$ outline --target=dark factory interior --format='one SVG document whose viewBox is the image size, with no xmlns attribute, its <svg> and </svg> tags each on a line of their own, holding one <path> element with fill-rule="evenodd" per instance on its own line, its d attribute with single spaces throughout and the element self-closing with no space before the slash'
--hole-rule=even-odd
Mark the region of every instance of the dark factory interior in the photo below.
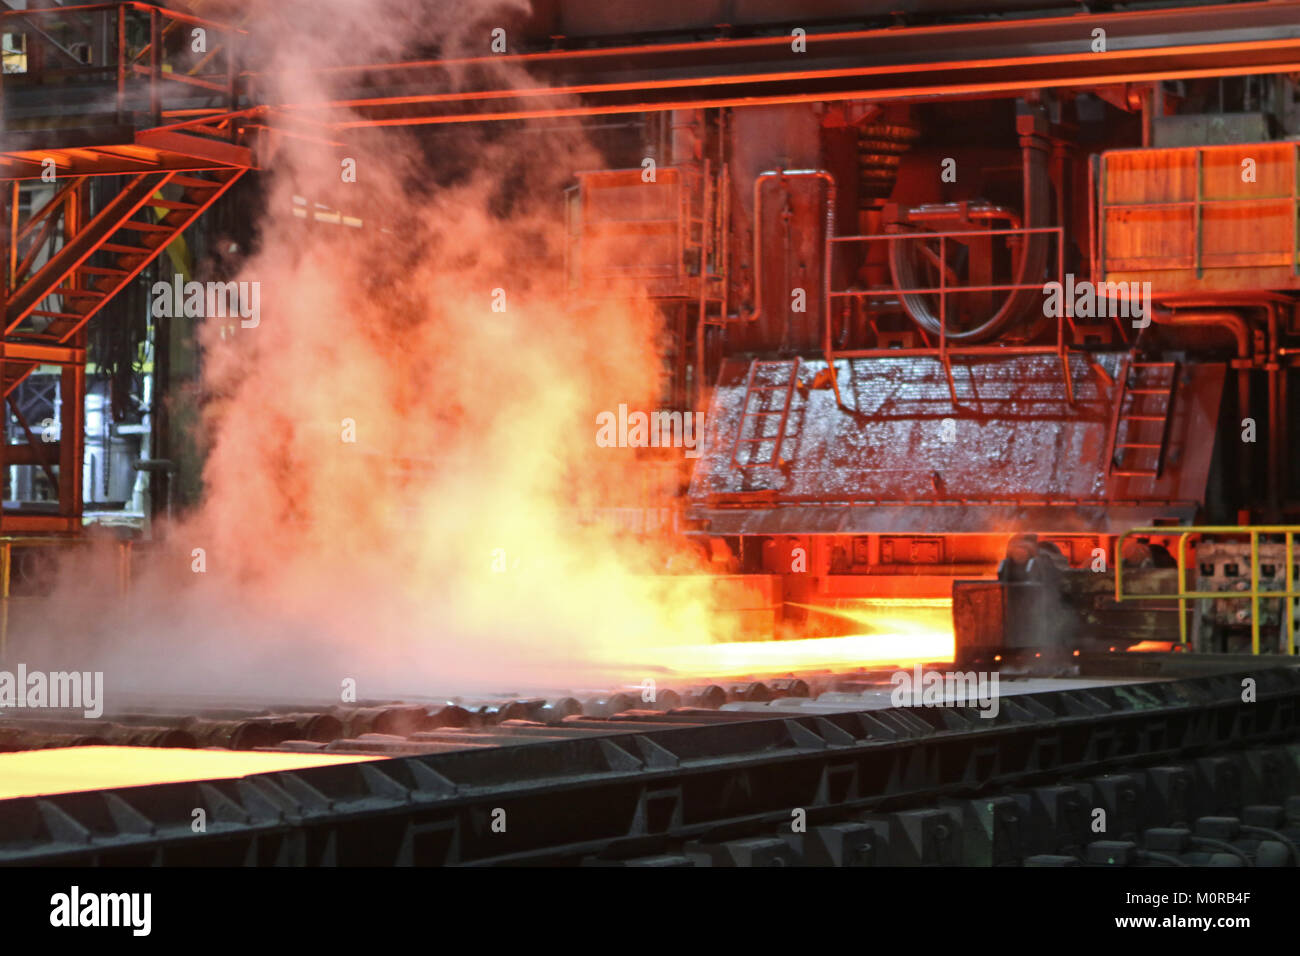
<svg viewBox="0 0 1300 956">
<path fill-rule="evenodd" d="M 13 867 L 880 867 L 1293 868 L 1300 854 L 1300 0 L 695 0 L 653 4 L 586 0 L 119 0 L 0 3 L 0 205 L 5 263 L 0 538 L 0 863 Z"/>
</svg>

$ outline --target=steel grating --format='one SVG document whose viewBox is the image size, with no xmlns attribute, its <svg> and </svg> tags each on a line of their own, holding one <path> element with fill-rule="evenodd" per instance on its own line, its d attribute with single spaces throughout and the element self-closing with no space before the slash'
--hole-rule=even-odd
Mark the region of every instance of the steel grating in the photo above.
<svg viewBox="0 0 1300 956">
<path fill-rule="evenodd" d="M 1076 401 L 1066 401 L 1060 364 L 1054 355 L 955 362 L 956 405 L 949 393 L 943 365 L 935 359 L 911 357 L 840 360 L 840 388 L 851 411 L 838 407 L 828 384 L 797 397 L 790 414 L 801 423 L 796 436 L 782 436 L 781 448 L 763 447 L 760 454 L 788 462 L 787 467 L 750 472 L 733 467 L 730 450 L 741 431 L 748 362 L 725 361 L 710 403 L 705 449 L 692 478 L 689 515 L 707 522 L 710 535 L 791 533 L 984 532 L 1018 526 L 1067 532 L 1114 531 L 1173 515 L 1190 518 L 1204 498 L 1212 448 L 1203 438 L 1215 429 L 1224 375 L 1221 364 L 1190 367 L 1170 424 L 1170 465 L 1161 477 L 1135 480 L 1109 474 L 1109 429 L 1115 396 L 1079 355 L 1071 357 Z M 1096 366 L 1117 375 L 1120 356 L 1098 354 Z M 805 374 L 810 380 L 826 363 L 808 359 Z M 943 422 L 951 423 L 951 439 L 945 440 Z"/>
</svg>

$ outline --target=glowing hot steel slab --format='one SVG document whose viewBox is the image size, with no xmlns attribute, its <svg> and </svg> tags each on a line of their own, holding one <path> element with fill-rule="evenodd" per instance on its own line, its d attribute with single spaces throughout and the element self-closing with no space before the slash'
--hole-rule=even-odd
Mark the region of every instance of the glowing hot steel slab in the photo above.
<svg viewBox="0 0 1300 956">
<path fill-rule="evenodd" d="M 737 642 L 680 647 L 671 649 L 672 671 L 682 674 L 700 676 L 750 675 L 806 672 L 814 670 L 854 668 L 876 664 L 906 665 L 951 659 L 954 651 L 952 632 L 931 631 L 918 633 L 881 633 L 822 638 L 757 642 Z"/>
<path fill-rule="evenodd" d="M 0 754 L 0 799 L 191 781 L 236 778 L 252 774 L 291 770 L 376 759 L 369 755 L 331 755 L 287 753 L 240 752 L 165 748 L 91 746 Z"/>
<path fill-rule="evenodd" d="M 902 665 L 952 660 L 955 649 L 950 598 L 918 598 L 896 599 L 848 598 L 821 605 L 786 602 L 815 614 L 850 622 L 856 634 L 759 641 L 745 641 L 685 644 L 655 649 L 652 670 L 667 669 L 678 676 L 708 679 L 735 676 L 783 675 L 825 670 L 851 670 L 865 666 Z"/>
</svg>

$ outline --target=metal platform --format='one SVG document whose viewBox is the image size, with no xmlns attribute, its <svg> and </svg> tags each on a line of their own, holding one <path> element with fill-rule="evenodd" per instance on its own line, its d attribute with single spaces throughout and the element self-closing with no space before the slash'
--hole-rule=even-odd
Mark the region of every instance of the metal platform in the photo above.
<svg viewBox="0 0 1300 956">
<path fill-rule="evenodd" d="M 1214 431 L 1225 372 L 1222 365 L 1204 364 L 1187 369 L 1168 428 L 1166 467 L 1159 476 L 1137 477 L 1110 474 L 1110 432 L 1116 401 L 1114 382 L 1123 356 L 1116 353 L 1072 354 L 1075 400 L 1068 402 L 1055 356 L 1015 356 L 954 362 L 957 402 L 950 395 L 942 364 L 932 358 L 910 357 L 840 360 L 839 385 L 848 409 L 838 406 L 829 387 L 797 392 L 789 416 L 800 424 L 756 452 L 785 462 L 784 468 L 742 469 L 732 466 L 732 447 L 743 429 L 749 362 L 734 358 L 723 365 L 708 414 L 709 432 L 690 487 L 688 517 L 705 520 L 710 534 L 926 532 L 979 533 L 1017 526 L 1064 532 L 1112 532 L 1165 518 L 1190 518 L 1205 495 L 1211 448 L 1202 437 Z M 803 376 L 810 381 L 826 367 L 823 361 L 805 360 Z"/>
</svg>

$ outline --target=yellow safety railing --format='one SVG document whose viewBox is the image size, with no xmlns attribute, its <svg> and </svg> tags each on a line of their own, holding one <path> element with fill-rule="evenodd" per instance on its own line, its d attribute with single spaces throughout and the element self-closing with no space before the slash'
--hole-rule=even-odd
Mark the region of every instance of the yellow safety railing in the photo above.
<svg viewBox="0 0 1300 956">
<path fill-rule="evenodd" d="M 1119 601 L 1168 597 L 1178 597 L 1180 642 L 1187 645 L 1187 601 L 1203 599 L 1214 600 L 1249 599 L 1251 604 L 1252 654 L 1260 654 L 1260 600 L 1281 600 L 1286 622 L 1286 654 L 1295 654 L 1295 622 L 1293 601 L 1300 596 L 1293 578 L 1295 534 L 1300 534 L 1300 526 L 1254 525 L 1250 526 L 1204 526 L 1135 528 L 1121 534 L 1116 541 L 1114 562 L 1116 586 L 1115 599 Z M 1190 537 L 1205 534 L 1250 536 L 1250 590 L 1204 592 L 1187 589 L 1186 564 L 1186 544 Z M 1123 588 L 1123 545 L 1126 538 L 1137 535 L 1171 537 L 1176 534 L 1178 538 L 1176 553 L 1178 576 L 1178 590 L 1176 594 L 1125 594 Z M 1283 535 L 1285 539 L 1285 561 L 1284 588 L 1280 590 L 1260 590 L 1259 563 L 1259 538 L 1260 534 Z"/>
<path fill-rule="evenodd" d="M 6 655 L 8 640 L 10 603 L 13 598 L 11 591 L 13 560 L 13 548 L 18 547 L 50 547 L 91 546 L 101 542 L 85 538 L 66 537 L 6 536 L 0 538 L 0 659 Z M 119 594 L 125 596 L 130 586 L 132 541 L 128 540 L 117 541 L 117 579 Z"/>
</svg>

